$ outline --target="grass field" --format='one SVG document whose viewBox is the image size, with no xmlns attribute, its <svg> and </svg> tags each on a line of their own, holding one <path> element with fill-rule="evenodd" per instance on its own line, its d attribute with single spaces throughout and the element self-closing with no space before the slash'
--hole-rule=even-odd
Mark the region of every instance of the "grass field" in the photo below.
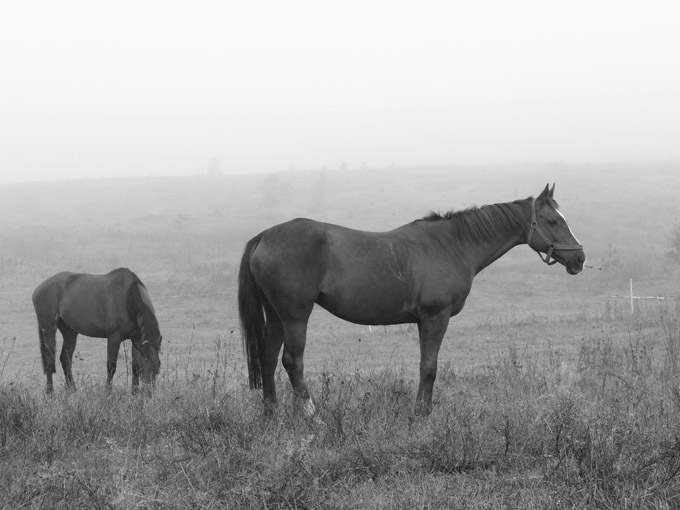
<svg viewBox="0 0 680 510">
<path fill-rule="evenodd" d="M 0 185 L 0 492 L 1 508 L 677 508 L 680 498 L 680 270 L 664 258 L 669 231 L 680 218 L 680 169 L 663 165 L 629 168 L 624 180 L 620 168 L 551 165 L 546 168 L 410 168 L 363 172 L 294 172 L 272 175 L 132 179 Z M 343 322 L 318 308 L 311 318 L 305 364 L 322 423 L 307 420 L 294 412 L 287 378 L 280 372 L 281 413 L 272 420 L 263 420 L 260 394 L 248 390 L 238 324 L 235 283 L 242 247 L 248 239 L 268 226 L 300 215 L 369 230 L 387 230 L 434 211 L 512 200 L 540 192 L 547 181 L 556 182 L 556 198 L 595 268 L 570 278 L 561 266 L 547 267 L 525 246 L 516 248 L 477 277 L 464 311 L 452 320 L 441 350 L 433 416 L 423 420 L 413 415 L 418 359 L 417 331 L 411 325 L 367 328 Z M 135 271 L 148 286 L 164 336 L 162 367 L 157 390 L 150 400 L 130 396 L 129 346 L 122 352 L 112 394 L 105 392 L 105 339 L 79 338 L 74 368 L 78 393 L 65 393 L 59 368 L 55 397 L 46 399 L 30 293 L 43 279 L 60 270 L 102 273 L 123 265 Z M 632 277 L 636 295 L 668 298 L 636 301 L 634 314 L 625 299 Z"/>
</svg>

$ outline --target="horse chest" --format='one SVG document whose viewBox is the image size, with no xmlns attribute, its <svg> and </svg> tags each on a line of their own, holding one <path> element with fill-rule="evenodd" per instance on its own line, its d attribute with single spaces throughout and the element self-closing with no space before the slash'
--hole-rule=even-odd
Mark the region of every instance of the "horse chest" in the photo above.
<svg viewBox="0 0 680 510">
<path fill-rule="evenodd" d="M 440 313 L 445 310 L 449 310 L 451 316 L 455 315 L 461 311 L 469 294 L 471 288 L 472 278 L 468 276 L 449 271 L 431 271 L 420 280 L 416 294 L 416 305 L 420 311 L 419 315 L 435 315 Z"/>
</svg>

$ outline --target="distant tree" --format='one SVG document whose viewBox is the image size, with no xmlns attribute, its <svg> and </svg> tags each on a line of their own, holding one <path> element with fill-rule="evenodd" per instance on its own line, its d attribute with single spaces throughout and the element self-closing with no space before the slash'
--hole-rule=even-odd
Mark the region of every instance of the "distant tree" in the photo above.
<svg viewBox="0 0 680 510">
<path fill-rule="evenodd" d="M 318 207 L 322 206 L 325 201 L 327 188 L 327 171 L 322 171 L 318 173 L 318 176 L 312 190 L 312 202 L 314 207 Z"/>
<path fill-rule="evenodd" d="M 616 246 L 611 243 L 610 242 L 607 246 L 602 262 L 602 265 L 605 270 L 611 270 L 622 266 L 619 252 Z"/>
<path fill-rule="evenodd" d="M 669 249 L 666 254 L 668 258 L 679 265 L 680 265 L 680 223 L 675 223 L 673 226 L 669 235 Z"/>
<path fill-rule="evenodd" d="M 208 175 L 211 176 L 218 176 L 222 175 L 222 172 L 220 166 L 220 160 L 214 157 L 210 160 L 208 167 Z"/>
</svg>

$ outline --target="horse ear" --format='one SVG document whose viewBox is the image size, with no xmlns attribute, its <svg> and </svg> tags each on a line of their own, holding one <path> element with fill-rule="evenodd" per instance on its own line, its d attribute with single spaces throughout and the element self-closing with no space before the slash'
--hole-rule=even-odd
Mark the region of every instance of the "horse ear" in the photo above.
<svg viewBox="0 0 680 510">
<path fill-rule="evenodd" d="M 552 186 L 549 190 L 548 196 L 551 198 L 553 198 L 555 188 L 555 184 L 554 182 Z"/>
<path fill-rule="evenodd" d="M 548 197 L 551 196 L 550 193 L 549 184 L 546 184 L 545 188 L 544 189 L 540 194 L 537 199 L 538 200 L 544 200 Z"/>
</svg>

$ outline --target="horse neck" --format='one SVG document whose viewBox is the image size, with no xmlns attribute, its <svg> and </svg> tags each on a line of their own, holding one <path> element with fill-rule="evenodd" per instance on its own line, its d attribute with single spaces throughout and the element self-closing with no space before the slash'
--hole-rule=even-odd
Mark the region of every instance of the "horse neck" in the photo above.
<svg viewBox="0 0 680 510">
<path fill-rule="evenodd" d="M 477 274 L 506 253 L 514 247 L 527 242 L 526 238 L 529 220 L 525 219 L 530 206 L 528 201 L 518 201 L 484 206 L 477 210 L 468 213 L 471 217 L 466 228 L 468 232 L 463 243 L 457 238 L 455 242 L 462 245 L 462 254 L 468 262 L 471 270 Z"/>
<path fill-rule="evenodd" d="M 154 343 L 160 335 L 159 326 L 154 312 L 152 306 L 143 300 L 141 308 L 142 319 L 143 323 L 142 330 L 143 340 Z"/>
<path fill-rule="evenodd" d="M 510 214 L 504 217 L 502 224 L 502 228 L 498 229 L 497 234 L 486 242 L 484 254 L 481 258 L 476 268 L 476 274 L 498 259 L 514 247 L 526 243 L 526 238 L 529 221 L 524 219 L 526 214 L 525 209 L 528 209 L 529 205 L 528 201 L 518 201 L 498 205 L 502 207 L 505 206 Z"/>
<path fill-rule="evenodd" d="M 139 282 L 135 282 L 136 289 L 132 289 L 131 299 L 136 303 L 132 310 L 141 317 L 140 331 L 143 340 L 154 341 L 155 337 L 159 335 L 159 330 L 158 325 L 152 305 L 145 287 Z"/>
</svg>

